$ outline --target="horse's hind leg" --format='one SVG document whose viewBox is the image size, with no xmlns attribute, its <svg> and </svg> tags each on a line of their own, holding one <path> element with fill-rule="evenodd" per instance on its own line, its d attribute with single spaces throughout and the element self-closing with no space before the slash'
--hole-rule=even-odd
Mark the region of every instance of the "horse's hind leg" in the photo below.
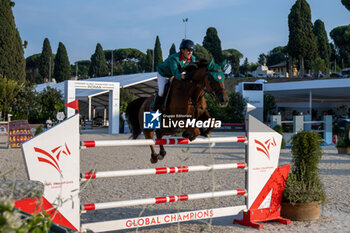
<svg viewBox="0 0 350 233">
<path fill-rule="evenodd" d="M 153 145 L 150 145 L 151 153 L 151 160 L 150 158 L 151 163 L 157 163 L 158 161 L 158 154 L 156 153 Z M 146 139 L 153 139 L 154 133 L 153 131 L 149 132 L 144 132 L 144 135 Z"/>
<path fill-rule="evenodd" d="M 159 145 L 160 150 L 159 153 L 158 158 L 159 160 L 163 160 L 166 154 L 166 152 L 163 145 Z M 163 135 L 157 131 L 156 130 L 157 139 L 161 139 Z"/>
<path fill-rule="evenodd" d="M 153 145 L 150 146 L 151 150 L 151 160 L 150 158 L 151 163 L 157 163 L 159 158 L 159 155 L 156 153 L 154 148 Z"/>
</svg>

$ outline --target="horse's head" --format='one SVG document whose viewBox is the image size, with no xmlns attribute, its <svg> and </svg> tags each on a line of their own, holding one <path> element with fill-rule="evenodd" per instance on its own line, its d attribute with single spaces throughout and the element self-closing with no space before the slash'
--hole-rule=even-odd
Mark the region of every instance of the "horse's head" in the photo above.
<svg viewBox="0 0 350 233">
<path fill-rule="evenodd" d="M 226 65 L 223 63 L 219 65 L 215 64 L 212 60 L 209 62 L 201 58 L 200 60 L 186 67 L 186 72 L 190 79 L 190 80 L 201 84 L 205 91 L 212 95 L 216 97 L 221 107 L 226 107 L 228 103 L 228 97 L 224 85 L 224 81 L 225 75 L 224 77 L 223 67 Z"/>
<path fill-rule="evenodd" d="M 220 64 L 215 64 L 212 59 L 207 66 L 206 71 L 208 77 L 208 81 L 206 87 L 207 92 L 217 98 L 221 107 L 225 107 L 228 105 L 229 99 L 226 92 L 224 85 L 225 76 L 224 74 L 224 70 L 223 70 L 226 63 L 226 61 L 224 61 Z"/>
</svg>

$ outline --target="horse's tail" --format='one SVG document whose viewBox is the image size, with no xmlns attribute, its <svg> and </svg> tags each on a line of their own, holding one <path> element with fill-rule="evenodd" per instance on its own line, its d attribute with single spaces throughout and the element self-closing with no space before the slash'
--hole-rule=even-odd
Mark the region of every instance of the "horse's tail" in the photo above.
<svg viewBox="0 0 350 233">
<path fill-rule="evenodd" d="M 135 139 L 141 134 L 142 130 L 140 125 L 139 116 L 139 112 L 141 108 L 142 105 L 147 98 L 145 97 L 141 97 L 129 103 L 126 110 L 126 117 L 128 121 L 128 123 L 131 127 L 131 130 L 132 134 L 131 138 Z"/>
</svg>

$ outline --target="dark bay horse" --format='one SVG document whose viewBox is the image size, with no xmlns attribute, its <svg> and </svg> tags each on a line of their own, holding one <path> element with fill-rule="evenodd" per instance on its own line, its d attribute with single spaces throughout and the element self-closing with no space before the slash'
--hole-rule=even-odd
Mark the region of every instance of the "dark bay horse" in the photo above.
<svg viewBox="0 0 350 233">
<path fill-rule="evenodd" d="M 185 118 L 190 116 L 193 119 L 204 121 L 208 120 L 210 116 L 206 108 L 206 102 L 204 96 L 205 92 L 215 96 L 221 106 L 224 107 L 228 105 L 228 97 L 225 90 L 223 80 L 224 79 L 222 69 L 217 71 L 218 65 L 214 65 L 205 60 L 201 60 L 186 67 L 185 72 L 191 78 L 184 80 L 172 79 L 168 96 L 163 114 L 173 117 L 172 121 L 186 120 Z M 179 126 L 163 127 L 159 129 L 145 129 L 143 126 L 143 113 L 151 110 L 150 106 L 152 106 L 153 96 L 147 97 L 149 98 L 143 97 L 139 98 L 129 103 L 127 108 L 126 113 L 132 132 L 132 138 L 135 139 L 143 132 L 146 139 L 153 139 L 155 131 L 157 139 L 161 139 L 165 135 L 173 135 L 179 131 Z M 201 135 L 206 137 L 214 127 L 203 128 L 189 127 L 184 129 L 182 136 L 192 141 L 198 136 Z M 162 160 L 166 153 L 163 145 L 160 145 L 160 150 L 159 154 L 156 153 L 154 148 L 151 144 L 151 162 L 156 163 L 158 159 Z M 214 78 L 215 73 L 220 73 L 219 80 Z"/>
</svg>

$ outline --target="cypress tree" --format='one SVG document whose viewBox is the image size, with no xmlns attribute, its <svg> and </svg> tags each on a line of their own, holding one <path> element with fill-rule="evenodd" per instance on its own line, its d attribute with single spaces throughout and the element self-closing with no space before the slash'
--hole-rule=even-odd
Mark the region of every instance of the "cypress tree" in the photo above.
<svg viewBox="0 0 350 233">
<path fill-rule="evenodd" d="M 288 16 L 289 35 L 288 48 L 288 54 L 293 58 L 298 58 L 300 62 L 300 75 L 303 76 L 304 72 L 304 58 L 311 59 L 314 57 L 316 50 L 316 42 L 315 37 L 312 30 L 311 13 L 310 7 L 306 0 L 297 0 L 292 7 L 289 15 Z"/>
<path fill-rule="evenodd" d="M 341 2 L 346 8 L 346 9 L 350 11 L 350 0 L 341 0 Z"/>
<path fill-rule="evenodd" d="M 196 58 L 197 60 L 202 59 L 208 60 L 208 62 L 211 58 L 212 60 L 212 55 L 209 53 L 207 49 L 206 49 L 202 46 L 198 44 L 196 44 L 195 47 L 195 52 L 194 50 L 193 54 Z"/>
<path fill-rule="evenodd" d="M 49 81 L 52 81 L 48 79 L 50 79 L 53 73 L 53 67 L 54 61 L 51 47 L 48 38 L 45 38 L 43 44 L 42 52 L 40 57 L 40 61 L 39 72 L 41 76 L 41 80 L 38 80 L 37 83 L 41 83 L 42 82 L 46 79 Z"/>
<path fill-rule="evenodd" d="M 171 55 L 175 53 L 176 53 L 176 48 L 174 43 L 173 43 L 169 51 L 169 55 Z"/>
<path fill-rule="evenodd" d="M 153 64 L 153 50 L 149 49 L 147 49 L 145 63 L 145 72 L 153 72 L 152 68 Z"/>
<path fill-rule="evenodd" d="M 38 71 L 40 64 L 40 58 L 41 54 L 39 53 L 30 56 L 26 58 L 26 80 L 31 83 L 36 83 L 38 79 L 39 74 Z"/>
<path fill-rule="evenodd" d="M 320 21 L 319 19 L 315 21 L 313 31 L 315 35 L 317 44 L 318 56 L 322 59 L 323 59 L 325 63 L 327 68 L 329 67 L 330 56 L 331 54 L 331 50 L 328 39 L 324 24 L 321 20 Z"/>
<path fill-rule="evenodd" d="M 223 57 L 221 46 L 221 42 L 217 34 L 217 30 L 213 27 L 209 27 L 206 32 L 206 36 L 205 36 L 203 41 L 203 45 L 212 55 L 216 63 L 221 63 L 224 59 L 224 55 Z"/>
<path fill-rule="evenodd" d="M 15 4 L 9 0 L 0 0 L 0 73 L 3 77 L 7 77 L 9 79 L 23 82 L 25 79 L 25 61 L 21 38 L 15 24 L 15 22 L 11 7 Z"/>
<path fill-rule="evenodd" d="M 59 44 L 56 55 L 54 61 L 54 76 L 57 82 L 61 82 L 65 80 L 69 80 L 71 77 L 71 69 L 67 53 L 66 49 L 63 43 L 59 42 Z"/>
<path fill-rule="evenodd" d="M 154 49 L 154 71 L 158 65 L 162 62 L 163 62 L 162 52 L 161 47 L 160 41 L 158 36 L 157 35 Z"/>
<path fill-rule="evenodd" d="M 108 68 L 102 47 L 99 42 L 96 46 L 95 52 L 91 57 L 91 63 L 89 69 L 89 76 L 92 77 L 100 77 L 107 76 L 108 74 Z"/>
</svg>

